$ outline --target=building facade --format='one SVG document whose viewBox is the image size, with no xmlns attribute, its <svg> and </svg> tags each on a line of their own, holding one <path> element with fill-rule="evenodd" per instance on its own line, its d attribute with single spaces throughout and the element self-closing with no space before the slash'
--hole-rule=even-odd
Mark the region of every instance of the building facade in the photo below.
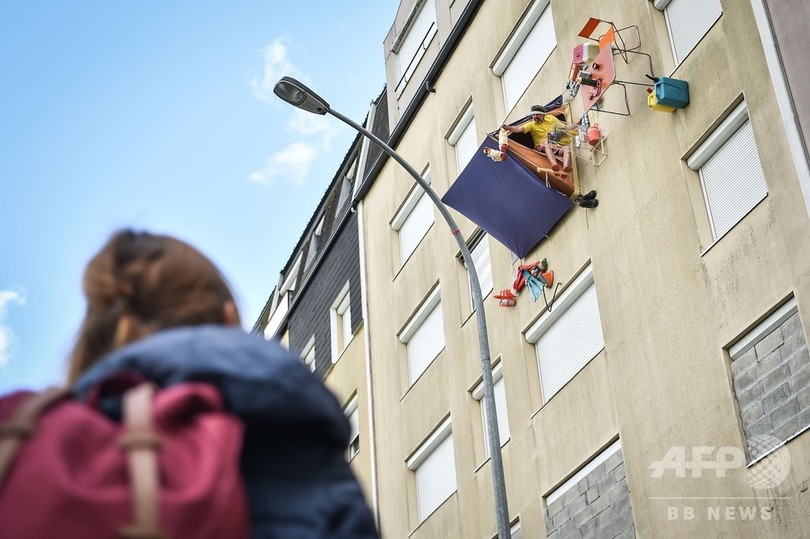
<svg viewBox="0 0 810 539">
<path fill-rule="evenodd" d="M 766 0 L 595 0 L 587 3 L 556 0 L 403 0 L 384 44 L 387 88 L 369 114 L 387 114 L 386 139 L 442 196 L 480 160 L 480 144 L 502 124 L 520 121 L 534 104 L 545 104 L 562 94 L 570 122 L 585 121 L 600 129 L 596 143 L 575 140 L 574 195 L 597 189 L 599 206 L 589 209 L 573 206 L 522 260 L 493 235 L 496 229 L 454 213 L 472 253 L 484 297 L 512 537 L 802 537 L 810 533 L 810 434 L 810 356 L 806 340 L 810 308 L 810 190 L 807 151 L 807 59 L 797 44 L 810 9 L 803 3 Z M 315 335 L 316 370 L 348 405 L 353 393 L 359 395 L 360 471 L 385 537 L 488 539 L 497 535 L 491 465 L 485 436 L 481 359 L 468 279 L 455 238 L 430 201 L 399 164 L 356 143 L 360 173 L 353 184 L 351 224 L 357 249 L 357 285 L 348 274 L 311 274 L 309 286 L 267 334 L 281 336 L 305 354 L 314 328 L 327 328 L 325 313 L 341 311 L 341 286 L 349 291 L 353 338 L 345 352 L 357 361 L 316 355 L 346 334 L 333 322 L 329 337 Z M 602 88 L 582 83 L 571 64 L 576 46 L 605 38 L 616 79 Z M 494 296 L 514 285 L 522 264 L 545 259 L 554 273 L 554 285 L 534 299 L 527 289 L 517 291 L 514 307 L 501 306 Z M 648 76 L 688 82 L 689 105 L 669 112 L 649 107 Z M 287 291 L 295 253 L 276 290 Z M 256 325 L 262 329 L 273 320 L 274 305 Z M 586 96 L 599 94 L 588 111 Z"/>
<path fill-rule="evenodd" d="M 370 505 L 376 505 L 376 479 L 373 469 L 373 434 L 369 387 L 369 361 L 367 335 L 365 328 L 365 308 L 358 222 L 360 217 L 352 204 L 353 193 L 364 173 L 366 162 L 379 154 L 358 136 L 353 142 L 280 275 L 278 282 L 252 330 L 270 339 L 278 339 L 287 347 L 299 353 L 312 372 L 323 380 L 342 405 L 351 426 L 351 437 L 345 454 L 359 480 Z M 387 115 L 381 113 L 372 127 L 381 138 L 387 137 Z"/>
</svg>

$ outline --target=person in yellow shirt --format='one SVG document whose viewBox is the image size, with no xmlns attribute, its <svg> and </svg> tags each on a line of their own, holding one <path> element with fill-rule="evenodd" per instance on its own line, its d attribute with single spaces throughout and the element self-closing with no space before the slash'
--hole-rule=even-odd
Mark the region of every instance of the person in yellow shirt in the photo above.
<svg viewBox="0 0 810 539">
<path fill-rule="evenodd" d="M 550 161 L 553 172 L 561 169 L 567 173 L 572 171 L 570 146 L 571 138 L 565 131 L 578 128 L 575 124 L 567 124 L 555 115 L 548 113 L 541 105 L 534 105 L 531 109 L 531 120 L 517 126 L 503 125 L 501 127 L 511 133 L 527 133 L 531 135 L 535 151 L 542 151 Z M 549 142 L 549 133 L 554 138 L 557 133 L 561 134 L 554 144 Z"/>
</svg>

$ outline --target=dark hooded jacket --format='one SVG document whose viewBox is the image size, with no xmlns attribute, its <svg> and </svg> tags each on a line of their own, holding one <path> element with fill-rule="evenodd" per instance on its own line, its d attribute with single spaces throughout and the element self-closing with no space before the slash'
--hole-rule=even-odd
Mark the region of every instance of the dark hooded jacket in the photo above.
<svg viewBox="0 0 810 539">
<path fill-rule="evenodd" d="M 163 331 L 112 353 L 84 374 L 74 387 L 80 399 L 86 398 L 90 390 L 100 382 L 115 376 L 136 373 L 162 387 L 189 381 L 210 383 L 218 388 L 229 411 L 240 417 L 246 427 L 241 466 L 248 496 L 252 535 L 253 539 L 298 538 L 362 539 L 378 537 L 374 521 L 359 485 L 344 457 L 350 434 L 348 422 L 337 400 L 297 357 L 277 344 L 234 328 L 215 326 L 197 326 Z"/>
</svg>

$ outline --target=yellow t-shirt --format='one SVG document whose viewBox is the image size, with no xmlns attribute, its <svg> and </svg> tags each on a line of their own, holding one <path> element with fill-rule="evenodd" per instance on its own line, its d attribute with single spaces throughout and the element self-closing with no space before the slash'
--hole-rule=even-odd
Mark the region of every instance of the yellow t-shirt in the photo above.
<svg viewBox="0 0 810 539">
<path fill-rule="evenodd" d="M 548 141 L 548 133 L 553 132 L 556 128 L 565 129 L 565 124 L 551 114 L 546 114 L 542 122 L 538 122 L 531 120 L 523 124 L 523 132 L 531 135 L 535 148 L 544 144 Z M 558 141 L 562 144 L 570 144 L 571 140 L 569 136 L 564 136 Z"/>
</svg>

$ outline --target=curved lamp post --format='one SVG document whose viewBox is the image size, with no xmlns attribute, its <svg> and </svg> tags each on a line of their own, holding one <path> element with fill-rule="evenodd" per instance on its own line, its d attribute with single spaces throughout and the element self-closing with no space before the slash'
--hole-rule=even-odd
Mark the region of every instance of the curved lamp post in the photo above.
<svg viewBox="0 0 810 539">
<path fill-rule="evenodd" d="M 331 114 L 371 140 L 405 169 L 430 198 L 447 223 L 460 249 L 468 273 L 472 295 L 472 300 L 476 314 L 484 389 L 487 438 L 491 462 L 498 534 L 499 538 L 506 539 L 510 537 L 510 530 L 501 447 L 499 437 L 489 345 L 482 292 L 470 251 L 459 230 L 458 226 L 447 208 L 432 188 L 406 160 L 382 140 L 360 125 L 331 108 L 327 102 L 300 82 L 290 77 L 284 77 L 275 84 L 274 92 L 279 98 L 305 111 L 321 115 Z"/>
</svg>

